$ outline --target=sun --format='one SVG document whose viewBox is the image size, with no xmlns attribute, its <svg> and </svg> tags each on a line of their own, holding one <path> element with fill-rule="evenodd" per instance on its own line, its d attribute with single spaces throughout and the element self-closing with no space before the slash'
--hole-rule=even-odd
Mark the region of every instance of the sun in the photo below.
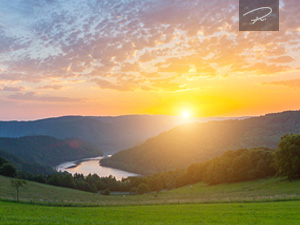
<svg viewBox="0 0 300 225">
<path fill-rule="evenodd" d="M 183 110 L 182 116 L 187 119 L 188 118 L 190 117 L 190 112 L 186 110 L 184 112 Z"/>
</svg>

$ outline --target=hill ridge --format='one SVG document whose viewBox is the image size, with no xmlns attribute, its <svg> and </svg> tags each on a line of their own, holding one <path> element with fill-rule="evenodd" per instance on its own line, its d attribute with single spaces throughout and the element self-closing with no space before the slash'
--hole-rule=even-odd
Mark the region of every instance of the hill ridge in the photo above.
<svg viewBox="0 0 300 225">
<path fill-rule="evenodd" d="M 143 144 L 127 149 L 123 150 L 115 154 L 110 158 L 101 160 L 102 165 L 130 171 L 135 173 L 146 174 L 186 167 L 193 163 L 202 162 L 219 155 L 228 150 L 233 150 L 247 148 L 265 147 L 276 148 L 279 141 L 282 136 L 288 133 L 300 133 L 300 111 L 284 111 L 286 112 L 268 114 L 264 116 L 254 117 L 242 120 L 211 121 L 204 123 L 194 123 L 181 125 L 147 140 Z"/>
</svg>

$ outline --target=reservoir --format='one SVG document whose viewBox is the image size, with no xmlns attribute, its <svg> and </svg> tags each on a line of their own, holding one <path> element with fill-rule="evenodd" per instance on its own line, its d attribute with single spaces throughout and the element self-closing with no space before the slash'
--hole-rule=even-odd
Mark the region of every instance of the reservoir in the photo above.
<svg viewBox="0 0 300 225">
<path fill-rule="evenodd" d="M 129 176 L 140 176 L 137 174 L 131 173 L 117 169 L 106 167 L 101 166 L 100 162 L 98 161 L 105 157 L 96 157 L 94 158 L 89 158 L 75 161 L 71 161 L 62 163 L 56 167 L 57 172 L 58 171 L 66 171 L 72 174 L 78 173 L 86 175 L 91 174 L 89 173 L 94 174 L 94 173 L 101 177 L 106 177 L 110 175 L 114 176 L 118 180 L 120 180 Z"/>
</svg>

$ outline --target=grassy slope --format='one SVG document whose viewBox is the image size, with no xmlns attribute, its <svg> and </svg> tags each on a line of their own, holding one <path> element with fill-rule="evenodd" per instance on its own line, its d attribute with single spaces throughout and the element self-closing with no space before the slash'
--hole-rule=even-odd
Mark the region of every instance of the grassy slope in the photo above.
<svg viewBox="0 0 300 225">
<path fill-rule="evenodd" d="M 21 204 L 6 202 L 0 202 L 0 223 L 3 224 L 237 224 L 241 225 L 246 224 L 299 224 L 300 218 L 300 201 L 292 202 L 253 203 L 204 204 L 176 205 L 129 206 L 105 207 L 90 208 L 55 207 Z"/>
<path fill-rule="evenodd" d="M 31 201 L 34 197 L 34 201 L 44 204 L 82 204 L 82 206 L 101 205 L 108 205 L 104 207 L 58 207 L 26 204 L 3 201 L 0 201 L 0 224 L 242 224 L 299 224 L 300 218 L 300 201 L 253 202 L 253 201 L 284 200 L 295 199 L 300 200 L 300 181 L 289 182 L 280 178 L 231 184 L 210 186 L 200 183 L 194 185 L 160 193 L 157 198 L 152 194 L 133 196 L 101 196 L 89 193 L 46 185 L 33 182 L 28 182 L 27 188 L 21 191 L 21 197 L 23 201 Z M 11 195 L 10 178 L 0 176 L 0 199 L 12 199 Z M 201 202 L 217 202 L 230 202 L 228 203 L 198 204 Z M 194 204 L 167 204 L 169 203 L 196 203 Z M 251 201 L 251 203 L 244 203 L 240 201 Z M 231 203 L 235 201 L 239 201 L 242 203 Z M 135 207 L 134 204 L 140 204 Z"/>
<path fill-rule="evenodd" d="M 296 199 L 300 201 L 300 181 L 289 182 L 280 178 L 246 182 L 240 183 L 226 184 L 210 186 L 200 183 L 169 191 L 158 193 L 157 197 L 153 194 L 124 196 L 120 195 L 114 196 L 104 196 L 70 189 L 51 186 L 28 181 L 28 185 L 25 189 L 21 190 L 21 200 L 26 201 L 33 201 L 38 203 L 63 205 L 67 204 L 84 205 L 128 205 L 159 204 L 190 203 L 213 202 L 224 202 L 265 201 L 288 200 Z M 0 176 L 0 199 L 12 199 L 12 189 L 10 186 L 10 178 Z"/>
</svg>

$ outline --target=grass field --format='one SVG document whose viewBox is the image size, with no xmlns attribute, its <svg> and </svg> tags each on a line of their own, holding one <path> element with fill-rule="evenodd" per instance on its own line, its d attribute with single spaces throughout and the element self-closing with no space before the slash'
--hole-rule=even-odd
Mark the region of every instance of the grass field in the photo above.
<svg viewBox="0 0 300 225">
<path fill-rule="evenodd" d="M 50 205 L 80 205 L 84 206 L 125 205 L 165 204 L 219 202 L 242 202 L 265 201 L 292 200 L 300 200 L 300 181 L 289 182 L 281 178 L 273 178 L 271 179 L 229 184 L 226 184 L 210 186 L 202 183 L 197 184 L 159 193 L 156 198 L 154 194 L 134 195 L 129 195 L 105 196 L 64 188 L 41 184 L 34 182 L 29 182 L 26 188 L 21 190 L 20 197 L 21 201 Z M 13 200 L 12 196 L 13 190 L 10 185 L 10 178 L 0 176 L 0 199 L 7 200 Z"/>
<path fill-rule="evenodd" d="M 233 225 L 254 224 L 274 225 L 283 224 L 299 224 L 300 218 L 300 201 L 286 201 L 284 202 L 254 203 L 234 203 L 212 204 L 191 204 L 169 205 L 133 206 L 87 207 L 59 207 L 32 205 L 8 202 L 0 202 L 0 224 L 94 224 L 211 224 L 229 224 Z"/>
<path fill-rule="evenodd" d="M 247 182 L 209 186 L 200 182 L 194 185 L 159 193 L 156 198 L 154 194 L 122 196 L 124 195 L 105 196 L 69 189 L 29 182 L 26 188 L 21 191 L 21 203 L 11 202 L 13 190 L 10 185 L 10 178 L 0 176 L 0 220 L 0 224 L 124 224 L 240 224 L 300 224 L 300 181 L 289 182 L 281 178 L 276 178 Z"/>
</svg>

